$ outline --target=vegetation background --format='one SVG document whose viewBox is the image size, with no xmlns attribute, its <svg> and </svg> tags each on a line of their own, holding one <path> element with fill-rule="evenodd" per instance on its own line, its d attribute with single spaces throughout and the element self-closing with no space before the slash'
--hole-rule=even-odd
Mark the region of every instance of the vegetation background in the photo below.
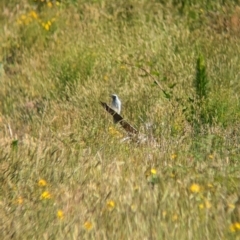
<svg viewBox="0 0 240 240">
<path fill-rule="evenodd" d="M 71 0 L 61 1 L 39 0 L 1 0 L 0 23 L 1 56 L 0 65 L 0 239 L 7 239 L 240 239 L 240 129 L 240 78 L 240 9 L 238 1 L 228 0 L 209 1 L 205 0 L 136 0 L 122 1 L 100 0 Z M 99 104 L 99 100 L 109 102 L 111 93 L 117 93 L 123 104 L 123 116 L 143 133 L 156 140 L 140 144 L 134 141 L 122 142 L 126 134 L 119 126 L 112 123 L 112 119 Z"/>
</svg>

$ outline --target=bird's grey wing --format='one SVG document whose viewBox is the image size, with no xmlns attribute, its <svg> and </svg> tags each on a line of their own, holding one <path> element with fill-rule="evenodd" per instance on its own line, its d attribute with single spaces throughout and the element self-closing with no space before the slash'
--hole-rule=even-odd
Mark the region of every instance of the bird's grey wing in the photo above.
<svg viewBox="0 0 240 240">
<path fill-rule="evenodd" d="M 109 104 L 100 101 L 101 104 L 106 110 L 108 112 L 112 115 L 115 123 L 120 123 L 120 124 L 127 132 L 136 134 L 137 133 L 138 133 L 137 129 L 136 129 L 129 123 L 125 120 L 123 119 L 124 118 L 109 106 L 107 105 Z"/>
</svg>

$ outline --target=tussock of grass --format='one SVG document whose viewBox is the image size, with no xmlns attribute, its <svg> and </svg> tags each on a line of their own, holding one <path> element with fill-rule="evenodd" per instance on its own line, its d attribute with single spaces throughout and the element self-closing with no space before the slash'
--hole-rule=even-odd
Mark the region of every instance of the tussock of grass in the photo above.
<svg viewBox="0 0 240 240">
<path fill-rule="evenodd" d="M 181 1 L 181 5 L 174 1 L 130 1 L 125 3 L 107 0 L 103 1 L 25 1 L 20 5 L 11 1 L 1 1 L 2 10 L 0 14 L 1 32 L 0 87 L 0 172 L 1 188 L 0 195 L 1 235 L 3 239 L 79 239 L 237 239 L 239 234 L 239 118 L 240 114 L 239 99 L 239 31 L 237 23 L 240 18 L 239 11 L 233 1 L 216 2 L 203 1 Z M 119 126 L 112 123 L 112 117 L 100 106 L 99 101 L 109 102 L 111 93 L 116 93 L 122 101 L 124 117 L 143 133 L 154 138 L 154 146 L 150 141 L 143 144 L 120 141 L 127 135 Z"/>
</svg>

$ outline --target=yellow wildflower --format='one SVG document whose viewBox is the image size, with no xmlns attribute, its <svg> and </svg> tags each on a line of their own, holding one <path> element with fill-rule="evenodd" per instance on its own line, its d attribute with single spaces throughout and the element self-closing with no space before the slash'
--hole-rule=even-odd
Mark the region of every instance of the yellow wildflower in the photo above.
<svg viewBox="0 0 240 240">
<path fill-rule="evenodd" d="M 45 199 L 51 199 L 51 195 L 49 191 L 44 191 L 41 195 L 40 199 L 42 200 Z"/>
<path fill-rule="evenodd" d="M 47 5 L 50 9 L 52 7 L 52 3 L 49 1 L 48 3 L 47 1 Z"/>
<path fill-rule="evenodd" d="M 235 224 L 235 228 L 238 230 L 240 230 L 240 222 L 236 222 Z"/>
<path fill-rule="evenodd" d="M 43 187 L 44 187 L 48 184 L 47 183 L 44 179 L 40 179 L 38 182 L 38 186 Z"/>
<path fill-rule="evenodd" d="M 56 0 L 56 5 L 59 6 L 61 4 L 57 1 Z"/>
<path fill-rule="evenodd" d="M 115 202 L 112 200 L 111 200 L 107 202 L 107 207 L 109 211 L 112 211 L 115 207 Z"/>
<path fill-rule="evenodd" d="M 204 204 L 199 204 L 199 208 L 202 209 L 204 209 Z"/>
<path fill-rule="evenodd" d="M 194 193 L 196 193 L 200 192 L 200 185 L 194 183 L 194 185 L 193 183 L 190 187 L 190 191 Z"/>
<path fill-rule="evenodd" d="M 30 11 L 29 14 L 29 16 L 35 19 L 39 18 L 38 17 L 37 13 L 34 11 Z"/>
<path fill-rule="evenodd" d="M 51 23 L 51 21 L 49 25 L 49 21 L 45 23 L 43 21 L 42 24 L 43 28 L 47 31 L 49 31 Z"/>
<path fill-rule="evenodd" d="M 90 230 L 92 229 L 93 225 L 90 221 L 86 221 L 84 224 L 85 229 Z"/>
<path fill-rule="evenodd" d="M 175 213 L 172 217 L 172 221 L 177 221 L 178 217 L 177 213 L 176 215 Z"/>
<path fill-rule="evenodd" d="M 64 218 L 64 214 L 62 210 L 58 210 L 57 213 L 57 217 L 62 220 Z"/>
<path fill-rule="evenodd" d="M 159 182 L 159 177 L 157 175 L 157 170 L 153 168 L 151 170 L 150 168 L 145 171 L 145 176 L 148 182 L 148 183 L 152 184 L 152 186 L 157 183 Z"/>
<path fill-rule="evenodd" d="M 208 157 L 211 159 L 215 158 L 214 157 L 211 153 Z"/>
<path fill-rule="evenodd" d="M 172 160 L 176 159 L 177 155 L 176 154 L 172 154 L 171 157 Z"/>
<path fill-rule="evenodd" d="M 24 20 L 28 17 L 25 15 L 21 15 L 21 19 Z"/>
<path fill-rule="evenodd" d="M 157 173 L 156 169 L 152 168 L 154 169 L 151 169 L 151 174 L 156 175 Z"/>
<path fill-rule="evenodd" d="M 17 198 L 16 203 L 20 205 L 23 203 L 23 198 L 21 196 Z"/>
<path fill-rule="evenodd" d="M 234 222 L 236 223 L 232 223 L 229 228 L 231 232 L 233 232 L 240 231 L 240 222 Z"/>
<path fill-rule="evenodd" d="M 45 30 L 49 31 L 50 27 L 48 23 L 44 24 L 44 26 Z"/>
<path fill-rule="evenodd" d="M 230 209 L 235 209 L 235 205 L 231 203 L 229 203 L 228 206 Z"/>
</svg>

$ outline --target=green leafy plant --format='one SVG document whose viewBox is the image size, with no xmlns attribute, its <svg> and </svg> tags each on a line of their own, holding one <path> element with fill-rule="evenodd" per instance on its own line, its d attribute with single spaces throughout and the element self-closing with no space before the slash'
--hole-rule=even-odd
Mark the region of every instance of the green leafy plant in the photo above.
<svg viewBox="0 0 240 240">
<path fill-rule="evenodd" d="M 202 125 L 208 123 L 212 123 L 212 118 L 214 113 L 208 111 L 209 97 L 208 99 L 209 93 L 209 79 L 207 78 L 206 65 L 205 60 L 202 54 L 200 54 L 196 62 L 196 73 L 195 77 L 193 81 L 194 91 L 195 95 L 194 98 L 189 98 L 189 107 L 190 111 L 187 111 L 187 118 L 191 123 L 195 130 L 195 133 L 199 133 Z"/>
<path fill-rule="evenodd" d="M 209 81 L 207 77 L 206 70 L 206 65 L 204 57 L 200 54 L 198 58 L 197 57 L 196 68 L 196 76 L 194 80 L 194 85 L 197 97 L 200 100 L 207 99 L 208 95 L 208 89 Z"/>
</svg>

